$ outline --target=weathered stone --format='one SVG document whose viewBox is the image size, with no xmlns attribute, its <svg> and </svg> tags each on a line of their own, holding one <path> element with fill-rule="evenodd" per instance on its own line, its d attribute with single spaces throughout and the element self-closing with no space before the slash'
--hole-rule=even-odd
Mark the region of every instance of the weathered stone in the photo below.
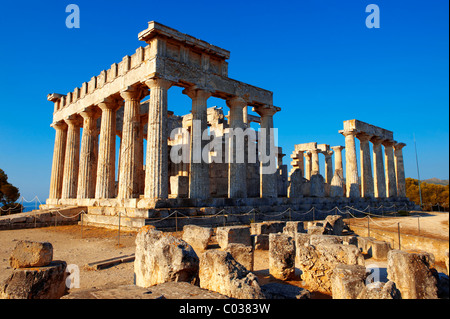
<svg viewBox="0 0 450 319">
<path fill-rule="evenodd" d="M 183 227 L 183 240 L 193 247 L 194 249 L 199 251 L 206 250 L 213 233 L 213 229 L 212 228 L 196 226 L 197 225 L 187 225 Z"/>
<path fill-rule="evenodd" d="M 386 260 L 388 255 L 388 253 L 391 249 L 391 247 L 389 243 L 385 241 L 381 241 L 373 240 L 375 241 L 371 241 L 371 247 L 370 247 L 368 252 L 372 257 L 373 258 L 379 260 Z"/>
<path fill-rule="evenodd" d="M 362 289 L 360 293 L 357 297 L 357 299 L 402 299 L 399 291 L 396 287 L 395 283 L 393 281 L 389 281 L 385 283 L 381 282 L 377 282 L 371 283 L 366 286 Z"/>
<path fill-rule="evenodd" d="M 333 235 L 338 235 L 338 236 L 342 235 L 342 233 L 344 229 L 344 223 L 343 219 L 341 215 L 328 215 L 325 220 L 326 224 L 327 222 L 329 226 L 329 233 Z"/>
<path fill-rule="evenodd" d="M 193 248 L 184 241 L 175 237 L 156 230 L 151 227 L 143 226 L 136 237 L 136 251 L 135 256 L 134 269 L 136 280 L 136 285 L 143 287 L 147 287 L 161 283 L 171 281 L 176 281 L 195 282 L 197 278 L 199 263 L 199 259 Z"/>
<path fill-rule="evenodd" d="M 9 259 L 11 267 L 16 268 L 39 267 L 45 266 L 49 265 L 52 260 L 53 256 L 53 247 L 51 243 L 47 242 L 36 242 L 30 241 L 24 240 L 26 241 L 20 241 L 18 242 Z"/>
<path fill-rule="evenodd" d="M 342 244 L 342 240 L 339 236 L 325 235 L 311 235 L 309 239 L 309 243 L 314 246 L 320 245 L 335 244 Z"/>
<path fill-rule="evenodd" d="M 253 239 L 253 244 L 254 250 L 269 250 L 269 235 L 265 234 L 261 234 L 263 235 L 251 235 L 251 236 Z"/>
<path fill-rule="evenodd" d="M 247 246 L 251 246 L 250 230 L 250 226 L 229 226 L 225 227 L 217 227 L 216 232 L 216 239 L 219 245 L 222 249 L 226 249 L 229 243 L 239 243 L 243 244 Z"/>
<path fill-rule="evenodd" d="M 450 275 L 449 272 L 449 250 L 447 250 L 445 254 L 445 262 L 447 270 L 447 275 Z"/>
<path fill-rule="evenodd" d="M 291 285 L 284 284 L 278 283 L 269 283 L 261 286 L 262 291 L 267 299 L 310 299 L 310 292 L 306 289 Z"/>
<path fill-rule="evenodd" d="M 67 275 L 66 270 L 66 263 L 63 261 L 54 261 L 44 267 L 22 268 L 14 270 L 10 277 L 4 281 L 0 287 L 0 299 L 59 299 L 67 292 L 66 283 L 66 279 Z"/>
<path fill-rule="evenodd" d="M 326 231 L 324 227 L 320 226 L 308 226 L 308 230 L 307 228 L 308 234 L 313 235 L 322 235 L 326 233 Z"/>
<path fill-rule="evenodd" d="M 338 264 L 332 272 L 331 281 L 331 285 L 332 295 L 333 299 L 356 299 L 356 298 L 365 286 L 365 280 L 367 276 L 365 267 L 360 265 L 354 265 Z"/>
<path fill-rule="evenodd" d="M 388 252 L 387 264 L 388 279 L 394 282 L 401 293 L 402 299 L 437 299 L 437 281 L 431 267 L 434 262 L 434 255 L 427 253 L 420 253 L 397 250 L 392 250 Z"/>
<path fill-rule="evenodd" d="M 296 234 L 299 233 L 303 233 L 305 232 L 304 225 L 302 221 L 288 221 L 283 229 L 283 233 L 285 233 L 294 238 L 295 238 Z"/>
<path fill-rule="evenodd" d="M 325 180 L 323 176 L 319 174 L 315 174 L 311 176 L 310 183 L 310 196 L 313 197 L 324 197 L 325 195 Z"/>
<path fill-rule="evenodd" d="M 264 295 L 261 290 L 261 288 L 255 275 L 247 270 L 244 266 L 238 263 L 228 252 L 217 250 L 208 250 L 201 255 L 200 260 L 199 273 L 200 287 L 206 289 L 214 291 L 233 298 L 242 299 L 264 299 Z"/>
<path fill-rule="evenodd" d="M 230 253 L 235 260 L 242 265 L 249 271 L 253 271 L 254 257 L 253 250 L 251 246 L 247 246 L 242 244 L 232 243 L 231 243 L 227 245 L 226 251 Z"/>
<path fill-rule="evenodd" d="M 254 235 L 267 234 L 274 233 L 283 232 L 284 227 L 286 226 L 286 222 L 276 221 L 264 221 L 266 222 L 256 223 L 252 223 L 251 226 L 251 234 Z"/>
<path fill-rule="evenodd" d="M 278 279 L 284 280 L 288 280 L 293 278 L 295 274 L 295 243 L 292 237 L 288 235 L 284 234 L 269 234 L 269 271 L 272 276 Z"/>
<path fill-rule="evenodd" d="M 313 290 L 329 293 L 331 292 L 331 276 L 334 269 L 338 264 L 355 265 L 364 265 L 364 257 L 356 246 L 352 245 L 334 244 L 319 244 L 315 246 L 306 244 L 297 249 L 297 256 L 298 267 L 302 272 L 302 280 L 305 281 L 306 285 Z"/>
<path fill-rule="evenodd" d="M 345 182 L 344 180 L 342 171 L 340 171 L 336 169 L 331 182 L 330 187 L 330 197 L 342 197 L 344 196 L 344 192 Z"/>
</svg>

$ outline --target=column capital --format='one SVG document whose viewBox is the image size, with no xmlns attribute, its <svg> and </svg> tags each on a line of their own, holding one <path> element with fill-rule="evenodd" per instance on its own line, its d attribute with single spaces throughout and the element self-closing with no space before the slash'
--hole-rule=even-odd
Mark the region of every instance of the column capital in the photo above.
<svg viewBox="0 0 450 319">
<path fill-rule="evenodd" d="M 366 142 L 370 141 L 370 139 L 374 136 L 369 134 L 368 134 L 365 132 L 359 132 L 361 133 L 357 133 L 356 136 L 360 141 L 361 142 Z"/>
<path fill-rule="evenodd" d="M 145 96 L 146 90 L 142 88 L 139 88 L 134 86 L 130 86 L 120 92 L 120 96 L 125 100 L 132 100 L 139 101 Z"/>
<path fill-rule="evenodd" d="M 357 134 L 360 133 L 358 130 L 339 130 L 338 132 L 344 136 L 344 137 L 348 136 L 352 136 L 356 137 Z"/>
<path fill-rule="evenodd" d="M 99 118 L 101 114 L 97 108 L 93 106 L 89 106 L 79 113 L 82 118 L 85 119 L 91 118 L 95 120 L 95 119 Z"/>
<path fill-rule="evenodd" d="M 309 151 L 305 151 L 303 155 L 305 156 L 303 157 L 311 157 L 312 153 L 312 152 L 308 150 Z"/>
<path fill-rule="evenodd" d="M 271 105 L 262 105 L 264 106 L 253 107 L 253 111 L 257 113 L 262 117 L 263 116 L 273 116 L 273 115 L 281 110 L 281 109 L 282 108 Z"/>
<path fill-rule="evenodd" d="M 330 148 L 336 152 L 343 151 L 341 150 L 345 149 L 345 146 L 333 146 Z"/>
<path fill-rule="evenodd" d="M 109 109 L 115 111 L 121 107 L 122 107 L 124 103 L 123 100 L 118 100 L 111 97 L 107 97 L 97 104 L 98 107 L 103 111 Z"/>
<path fill-rule="evenodd" d="M 325 158 L 327 158 L 331 157 L 334 153 L 334 151 L 330 150 L 326 151 L 321 152 L 324 154 Z"/>
<path fill-rule="evenodd" d="M 394 150 L 403 150 L 401 149 L 407 145 L 404 143 L 397 143 L 392 146 L 394 146 Z"/>
<path fill-rule="evenodd" d="M 73 115 L 70 115 L 64 119 L 65 123 L 70 126 L 71 125 L 78 127 L 81 127 L 82 125 L 82 119 L 80 115 L 76 114 L 71 114 Z"/>
<path fill-rule="evenodd" d="M 387 147 L 393 147 L 397 142 L 394 140 L 384 140 L 380 143 L 384 146 Z"/>
<path fill-rule="evenodd" d="M 162 88 L 168 90 L 173 84 L 174 83 L 170 81 L 162 78 L 151 78 L 149 79 L 144 81 L 145 84 L 150 90 L 156 88 Z"/>
<path fill-rule="evenodd" d="M 318 149 L 312 149 L 310 150 L 311 154 L 317 154 L 322 153 L 322 150 L 317 148 Z"/>
<path fill-rule="evenodd" d="M 226 103 L 229 108 L 232 108 L 237 107 L 242 109 L 246 106 L 248 105 L 246 100 L 244 98 L 237 96 L 234 97 L 230 99 L 226 100 Z"/>
<path fill-rule="evenodd" d="M 52 127 L 56 130 L 62 130 L 67 129 L 67 125 L 64 120 L 59 121 L 55 122 L 50 125 Z"/>
<path fill-rule="evenodd" d="M 197 85 L 195 85 L 184 89 L 182 92 L 182 93 L 187 95 L 188 96 L 192 99 L 198 98 L 205 99 L 205 100 L 212 96 L 212 92 L 206 89 L 199 88 Z"/>
<path fill-rule="evenodd" d="M 378 136 L 373 136 L 370 140 L 374 145 L 378 145 L 383 144 L 381 143 L 385 140 L 384 139 Z"/>
</svg>

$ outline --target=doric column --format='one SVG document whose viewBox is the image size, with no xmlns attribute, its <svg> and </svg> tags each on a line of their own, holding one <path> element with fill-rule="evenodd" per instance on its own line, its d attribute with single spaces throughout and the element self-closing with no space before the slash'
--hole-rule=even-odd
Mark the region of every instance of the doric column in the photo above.
<svg viewBox="0 0 450 319">
<path fill-rule="evenodd" d="M 143 96 L 143 90 L 131 87 L 119 93 L 124 100 L 124 111 L 121 146 L 120 172 L 118 186 L 118 199 L 136 198 L 139 197 L 138 182 L 137 158 L 138 154 L 138 141 L 140 122 L 140 101 Z"/>
<path fill-rule="evenodd" d="M 332 156 L 334 152 L 332 151 L 327 151 L 323 152 L 323 153 L 325 157 L 325 182 L 326 184 L 330 184 L 333 177 L 333 173 Z"/>
<path fill-rule="evenodd" d="M 56 130 L 54 148 L 52 167 L 50 186 L 49 197 L 51 199 L 61 199 L 61 194 L 63 182 L 64 165 L 66 144 L 67 136 L 67 126 L 64 121 L 60 121 L 52 124 L 51 126 Z"/>
<path fill-rule="evenodd" d="M 151 199 L 164 199 L 168 198 L 168 153 L 167 141 L 168 137 L 167 126 L 167 93 L 173 82 L 162 79 L 154 78 L 144 82 L 150 89 L 149 111 L 148 118 L 146 164 L 145 185 L 144 197 Z"/>
<path fill-rule="evenodd" d="M 314 175 L 320 174 L 319 159 L 319 153 L 321 153 L 321 150 L 319 149 L 315 149 L 311 150 L 311 176 Z"/>
<path fill-rule="evenodd" d="M 341 131 L 339 132 L 345 136 L 346 160 L 346 196 L 351 198 L 360 197 L 359 180 L 357 163 L 356 150 L 355 139 L 356 131 Z"/>
<path fill-rule="evenodd" d="M 386 183 L 384 167 L 382 147 L 381 146 L 382 140 L 378 137 L 371 137 L 371 141 L 373 145 L 373 163 L 374 169 L 373 173 L 374 187 L 374 195 L 378 198 L 382 198 L 386 197 Z"/>
<path fill-rule="evenodd" d="M 96 185 L 95 198 L 115 198 L 115 168 L 116 146 L 116 110 L 121 107 L 123 103 L 109 98 L 98 104 L 98 107 L 102 110 L 101 120 L 99 146 Z"/>
<path fill-rule="evenodd" d="M 93 107 L 89 107 L 79 114 L 83 117 L 83 129 L 81 145 L 78 180 L 77 198 L 83 199 L 88 198 L 95 198 L 95 187 L 97 171 L 98 134 L 97 125 L 97 119 L 99 114 Z"/>
<path fill-rule="evenodd" d="M 64 164 L 64 175 L 63 180 L 62 193 L 61 198 L 65 199 L 76 198 L 77 194 L 78 173 L 79 167 L 80 145 L 80 134 L 81 120 L 78 115 L 71 115 L 64 120 L 68 126 L 66 148 Z"/>
<path fill-rule="evenodd" d="M 291 164 L 293 168 L 292 173 L 296 168 L 300 169 L 300 173 L 301 177 L 304 177 L 304 151 L 297 151 L 299 152 L 295 153 L 295 156 L 291 155 L 292 160 L 291 163 Z"/>
<path fill-rule="evenodd" d="M 334 146 L 330 148 L 333 149 L 335 156 L 335 172 L 339 169 L 342 174 L 343 177 L 343 167 L 342 154 L 342 150 L 346 148 L 343 146 Z"/>
<path fill-rule="evenodd" d="M 369 140 L 370 140 L 372 136 L 362 132 L 355 136 L 360 140 L 360 154 L 361 176 L 361 197 L 367 197 L 371 198 L 374 197 L 374 186 L 371 161 Z"/>
<path fill-rule="evenodd" d="M 247 184 L 246 163 L 236 163 L 236 153 L 239 151 L 246 151 L 244 150 L 237 150 L 237 141 L 235 135 L 230 133 L 230 139 L 233 140 L 229 142 L 229 163 L 228 186 L 228 198 L 247 198 Z M 239 128 L 245 131 L 245 126 L 243 120 L 243 110 L 247 103 L 245 100 L 239 97 L 234 97 L 226 102 L 228 107 L 230 108 L 229 117 L 229 125 L 230 129 L 234 130 Z M 241 145 L 244 145 L 243 140 Z"/>
<path fill-rule="evenodd" d="M 189 186 L 189 198 L 205 199 L 210 197 L 209 168 L 209 163 L 203 161 L 202 155 L 202 151 L 209 141 L 201 139 L 203 132 L 207 131 L 207 99 L 211 96 L 210 92 L 193 87 L 183 90 L 183 93 L 189 96 L 192 100 L 192 124 L 190 150 L 190 163 Z"/>
<path fill-rule="evenodd" d="M 305 168 L 304 177 L 308 180 L 312 179 L 311 178 L 311 166 L 312 154 L 310 151 L 306 151 L 305 153 L 304 151 L 304 156 L 306 160 L 305 161 Z"/>
<path fill-rule="evenodd" d="M 144 156 L 144 140 L 148 137 L 144 134 L 145 130 L 145 126 L 147 125 L 148 121 L 148 114 L 144 114 L 140 116 L 140 123 L 138 141 L 138 148 L 137 153 L 138 151 L 137 159 L 138 183 L 139 187 L 138 185 L 139 194 L 144 194 L 145 188 L 145 179 Z"/>
<path fill-rule="evenodd" d="M 404 168 L 404 164 L 403 157 L 402 148 L 406 146 L 406 144 L 404 143 L 395 143 L 394 146 L 395 172 L 396 170 L 397 192 L 397 196 L 402 197 L 406 197 L 406 186 Z"/>
<path fill-rule="evenodd" d="M 265 141 L 266 145 L 265 150 L 266 154 L 260 162 L 261 167 L 260 182 L 260 197 L 265 198 L 274 198 L 278 197 L 276 169 L 271 172 L 269 172 L 270 165 L 274 165 L 277 157 L 276 151 L 278 150 L 275 145 L 273 127 L 274 129 L 273 120 L 273 115 L 280 109 L 273 106 L 256 107 L 255 110 L 260 116 L 260 123 L 261 131 L 265 136 Z M 264 163 L 264 159 L 268 160 Z"/>
<path fill-rule="evenodd" d="M 393 152 L 393 145 L 397 142 L 390 140 L 386 140 L 382 142 L 385 149 L 385 173 L 386 183 L 387 197 L 397 197 L 397 188 L 395 168 Z"/>
</svg>

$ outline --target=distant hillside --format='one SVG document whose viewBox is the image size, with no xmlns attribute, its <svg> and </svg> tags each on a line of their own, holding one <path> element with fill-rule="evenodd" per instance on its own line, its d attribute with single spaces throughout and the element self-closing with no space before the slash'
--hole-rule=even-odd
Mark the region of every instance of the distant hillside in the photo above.
<svg viewBox="0 0 450 319">
<path fill-rule="evenodd" d="M 429 179 L 423 180 L 422 182 L 433 184 L 442 185 L 449 185 L 449 180 L 447 179 L 448 180 L 443 180 L 436 178 L 431 178 Z"/>
</svg>

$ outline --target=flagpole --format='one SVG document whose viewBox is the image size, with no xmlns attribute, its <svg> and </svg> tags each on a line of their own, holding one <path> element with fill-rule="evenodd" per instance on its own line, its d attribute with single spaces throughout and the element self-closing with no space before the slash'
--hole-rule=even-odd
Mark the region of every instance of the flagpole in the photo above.
<svg viewBox="0 0 450 319">
<path fill-rule="evenodd" d="M 416 143 L 415 134 L 413 134 L 414 138 L 415 153 L 416 159 L 416 163 L 418 179 L 419 193 L 420 200 L 420 204 L 421 208 L 423 207 L 421 189 L 421 184 L 419 170 L 418 158 L 417 151 Z"/>
</svg>

